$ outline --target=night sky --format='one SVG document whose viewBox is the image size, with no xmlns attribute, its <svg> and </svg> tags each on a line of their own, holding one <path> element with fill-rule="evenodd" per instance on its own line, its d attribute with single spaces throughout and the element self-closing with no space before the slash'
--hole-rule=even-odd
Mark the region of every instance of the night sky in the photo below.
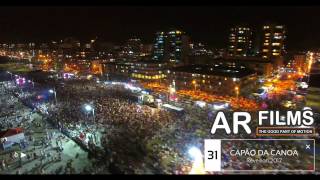
<svg viewBox="0 0 320 180">
<path fill-rule="evenodd" d="M 287 48 L 290 50 L 296 50 L 320 47 L 320 7 L 211 7 L 158 7 L 117 6 L 113 7 L 25 7 L 0 7 L 0 42 L 18 42 L 56 40 L 69 36 L 75 37 L 81 40 L 85 40 L 97 36 L 107 41 L 120 43 L 133 36 L 140 37 L 145 43 L 152 43 L 156 30 L 166 30 L 172 27 L 182 28 L 195 42 L 203 42 L 214 47 L 225 47 L 228 37 L 228 30 L 232 25 L 246 23 L 255 29 L 261 29 L 262 24 L 266 22 L 276 22 L 286 25 L 288 30 L 287 37 Z"/>
</svg>

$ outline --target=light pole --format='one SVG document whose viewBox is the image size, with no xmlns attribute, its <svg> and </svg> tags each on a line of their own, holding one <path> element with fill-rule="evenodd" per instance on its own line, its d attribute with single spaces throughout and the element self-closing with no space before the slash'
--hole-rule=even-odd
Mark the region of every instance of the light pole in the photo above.
<svg viewBox="0 0 320 180">
<path fill-rule="evenodd" d="M 193 148 L 190 148 L 188 152 L 189 156 L 193 159 L 192 168 L 190 172 L 188 173 L 191 174 L 205 174 L 204 167 L 203 156 L 199 148 L 195 147 L 191 147 Z"/>
<path fill-rule="evenodd" d="M 238 96 L 236 96 L 238 100 L 239 92 L 239 87 L 237 85 L 235 88 L 236 94 Z"/>
<path fill-rule="evenodd" d="M 194 89 L 196 92 L 196 87 L 197 83 L 196 85 L 196 80 L 193 80 L 192 83 L 194 85 Z"/>
<path fill-rule="evenodd" d="M 33 87 L 34 89 L 34 82 L 32 78 L 32 82 L 31 80 Z"/>
<path fill-rule="evenodd" d="M 54 94 L 55 100 L 55 104 L 57 104 L 57 97 L 55 87 L 54 89 L 50 89 L 49 92 L 50 93 Z"/>
<path fill-rule="evenodd" d="M 11 77 L 11 81 L 13 78 L 12 77 L 12 73 L 11 73 L 8 71 L 7 70 L 8 75 L 9 73 Z"/>
<path fill-rule="evenodd" d="M 32 83 L 33 89 L 34 87 L 34 82 L 32 80 L 28 80 L 28 83 Z"/>
<path fill-rule="evenodd" d="M 92 105 L 86 104 L 85 106 L 85 110 L 88 112 L 92 111 L 93 117 L 94 123 L 95 121 L 95 114 L 94 107 L 90 106 Z"/>
</svg>

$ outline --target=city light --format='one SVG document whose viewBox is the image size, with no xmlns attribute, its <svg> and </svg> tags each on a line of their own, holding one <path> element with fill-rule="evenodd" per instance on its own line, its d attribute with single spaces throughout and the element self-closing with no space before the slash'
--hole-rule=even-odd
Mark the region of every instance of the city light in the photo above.
<svg viewBox="0 0 320 180">
<path fill-rule="evenodd" d="M 203 159 L 202 153 L 201 153 L 200 149 L 197 148 L 197 147 L 193 147 L 189 149 L 188 154 L 192 157 L 193 161 L 191 171 L 190 170 L 189 174 L 205 174 Z"/>
<path fill-rule="evenodd" d="M 92 109 L 92 106 L 88 105 L 85 105 L 85 110 L 88 111 L 92 111 L 93 107 Z"/>
<path fill-rule="evenodd" d="M 169 90 L 170 93 L 175 93 L 176 91 L 174 87 L 170 87 Z"/>
<path fill-rule="evenodd" d="M 95 122 L 95 110 L 93 106 L 88 104 L 85 104 L 84 107 L 87 112 L 92 112 L 93 118 L 93 122 Z"/>
<path fill-rule="evenodd" d="M 55 89 L 49 89 L 48 92 L 52 94 L 54 94 L 55 102 L 56 105 L 57 103 L 57 91 L 56 93 Z"/>
<path fill-rule="evenodd" d="M 25 78 L 21 77 L 17 77 L 19 78 L 16 78 L 16 83 L 19 85 L 25 84 L 26 81 Z"/>
<path fill-rule="evenodd" d="M 319 173 L 317 151 L 320 127 L 319 123 L 320 101 L 319 95 L 320 53 L 316 43 L 310 43 L 312 36 L 318 37 L 316 30 L 315 26 L 295 26 L 302 32 L 286 34 L 292 31 L 290 24 L 294 23 L 295 18 L 290 16 L 297 8 L 289 12 L 288 8 L 283 9 L 281 24 L 262 18 L 255 23 L 243 21 L 241 26 L 232 16 L 220 16 L 221 22 L 228 22 L 228 26 L 224 23 L 214 22 L 220 30 L 213 33 L 206 30 L 206 23 L 215 17 L 208 14 L 177 24 L 183 26 L 202 20 L 195 24 L 200 30 L 196 32 L 185 29 L 168 28 L 168 20 L 178 22 L 174 14 L 185 14 L 190 12 L 176 7 L 174 13 L 169 12 L 167 20 L 162 15 L 165 9 L 145 11 L 143 21 L 159 23 L 157 29 L 148 27 L 148 23 L 132 23 L 123 21 L 126 32 L 116 26 L 113 21 L 104 22 L 100 17 L 104 11 L 127 18 L 129 9 L 113 8 L 78 11 L 92 15 L 92 19 L 97 19 L 113 28 L 103 27 L 99 29 L 93 28 L 80 16 L 73 16 L 64 23 L 63 14 L 75 14 L 72 9 L 63 9 L 53 18 L 34 9 L 27 12 L 42 16 L 37 22 L 42 27 L 63 27 L 67 25 L 77 27 L 80 21 L 83 28 L 77 28 L 78 33 L 58 32 L 62 29 L 40 29 L 27 22 L 28 27 L 20 27 L 15 20 L 24 16 L 19 8 L 16 12 L 10 9 L 7 23 L 18 34 L 29 32 L 47 34 L 43 37 L 16 37 L 12 39 L 10 33 L 0 37 L 6 37 L 0 44 L 1 61 L 0 66 L 0 115 L 1 119 L 0 124 L 0 174 L 111 174 L 115 173 L 132 174 L 242 174 L 308 174 Z M 273 12 L 272 8 L 261 12 L 251 11 L 236 14 L 242 19 L 249 19 L 245 16 L 260 17 L 267 12 Z M 102 38 L 101 31 L 110 37 L 117 36 L 116 40 Z M 305 16 L 310 9 L 298 11 L 298 16 Z M 133 30 L 139 25 L 142 32 L 127 34 Z M 209 40 L 220 36 L 222 40 L 212 44 Z M 198 9 L 189 9 L 196 14 L 209 9 Z M 223 8 L 225 14 L 232 14 L 234 9 Z M 21 133 L 6 131 L 10 128 L 21 129 Z M 137 16 L 131 12 L 132 19 L 141 20 L 141 16 Z M 88 29 L 92 30 L 91 35 L 83 36 Z M 159 22 L 152 14 L 164 18 Z M 283 155 L 288 157 L 284 159 L 278 158 Z M 300 138 L 308 130 L 307 136 Z M 297 151 L 293 155 L 287 151 Z M 273 154 L 274 150 L 282 154 Z M 246 8 L 238 11 L 250 10 Z M 291 40 L 287 41 L 287 34 Z"/>
<path fill-rule="evenodd" d="M 199 148 L 195 147 L 191 147 L 188 151 L 189 154 L 193 159 L 197 159 L 202 158 L 202 154 Z"/>
</svg>

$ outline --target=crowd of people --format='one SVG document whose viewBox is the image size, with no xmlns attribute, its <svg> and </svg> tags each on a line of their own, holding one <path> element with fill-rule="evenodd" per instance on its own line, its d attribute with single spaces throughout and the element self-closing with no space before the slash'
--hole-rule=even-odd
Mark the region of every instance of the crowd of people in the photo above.
<svg viewBox="0 0 320 180">
<path fill-rule="evenodd" d="M 36 92 L 33 97 L 26 97 L 32 105 L 35 105 L 60 131 L 65 133 L 82 143 L 89 151 L 99 149 L 104 157 L 96 165 L 96 173 L 104 173 L 106 169 L 112 173 L 155 173 L 184 174 L 189 173 L 192 166 L 192 161 L 187 152 L 191 146 L 202 147 L 203 143 L 203 139 L 210 138 L 224 139 L 233 138 L 255 138 L 254 134 L 248 135 L 241 133 L 236 137 L 231 136 L 227 136 L 224 132 L 211 135 L 210 130 L 213 120 L 214 115 L 209 115 L 211 111 L 208 107 L 200 108 L 193 104 L 187 105 L 183 105 L 185 112 L 185 116 L 181 116 L 172 112 L 167 111 L 161 108 L 153 108 L 139 103 L 136 95 L 122 85 L 107 85 L 85 80 L 69 80 L 62 85 L 56 84 L 55 88 L 57 97 L 57 102 L 55 102 L 52 95 L 46 100 L 51 99 L 51 101 L 40 100 Z M 233 168 L 248 169 L 248 165 L 242 165 L 238 159 L 231 163 L 226 163 L 226 166 Z M 93 110 L 88 111 L 84 105 L 90 105 Z M 232 113 L 227 113 L 227 119 L 231 119 Z M 44 91 L 39 88 L 38 92 Z"/>
<path fill-rule="evenodd" d="M 47 87 L 37 84 L 35 87 L 29 88 L 25 86 L 17 86 L 10 81 L 0 88 L 0 99 L 2 103 L 1 108 L 13 109 L 10 111 L 1 111 L 1 119 L 0 124 L 5 126 L 0 130 L 5 130 L 12 128 L 20 127 L 24 134 L 24 142 L 26 142 L 26 147 L 19 144 L 20 148 L 14 144 L 10 147 L 4 150 L 0 150 L 1 154 L 0 159 L 1 164 L 0 171 L 2 173 L 15 174 L 51 174 L 80 173 L 97 172 L 90 165 L 91 162 L 85 162 L 84 168 L 75 170 L 75 168 L 80 166 L 73 163 L 68 162 L 64 165 L 64 161 L 72 157 L 64 154 L 65 149 L 65 145 L 76 144 L 69 141 L 71 140 L 60 133 L 56 133 L 56 129 L 49 125 L 45 120 L 48 115 L 49 106 L 53 104 L 49 100 L 52 98 L 46 94 L 48 92 Z M 78 150 L 75 154 L 75 158 L 79 157 L 79 152 L 83 152 Z M 18 154 L 18 156 L 14 156 L 11 154 Z M 86 154 L 82 154 L 81 159 Z"/>
<path fill-rule="evenodd" d="M 172 122 L 179 119 L 175 114 L 161 109 L 152 108 L 148 106 L 136 103 L 138 98 L 129 90 L 120 85 L 104 85 L 94 84 L 89 81 L 85 82 L 82 80 L 70 81 L 62 87 L 57 88 L 58 103 L 55 105 L 51 103 L 46 106 L 50 119 L 54 119 L 61 129 L 65 129 L 78 135 L 78 139 L 83 139 L 83 144 L 89 144 L 82 136 L 89 134 L 94 134 L 94 145 L 99 146 L 104 149 L 106 154 L 110 156 L 110 163 L 117 162 L 121 167 L 121 161 L 124 171 L 131 172 L 140 168 L 132 166 L 132 168 L 126 167 L 126 164 L 138 164 L 135 166 L 143 166 L 143 158 L 146 151 L 145 144 L 161 129 L 168 128 Z M 94 108 L 94 112 L 89 112 L 84 108 L 85 104 L 89 104 Z M 126 148 L 123 147 L 129 143 L 131 145 Z M 142 157 L 139 164 L 139 157 Z"/>
</svg>

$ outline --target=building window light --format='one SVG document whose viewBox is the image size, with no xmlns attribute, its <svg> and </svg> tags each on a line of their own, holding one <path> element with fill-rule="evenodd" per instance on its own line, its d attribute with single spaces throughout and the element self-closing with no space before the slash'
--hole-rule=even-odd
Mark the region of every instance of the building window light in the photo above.
<svg viewBox="0 0 320 180">
<path fill-rule="evenodd" d="M 283 36 L 276 35 L 275 34 L 274 39 L 281 39 L 282 37 Z"/>
</svg>

